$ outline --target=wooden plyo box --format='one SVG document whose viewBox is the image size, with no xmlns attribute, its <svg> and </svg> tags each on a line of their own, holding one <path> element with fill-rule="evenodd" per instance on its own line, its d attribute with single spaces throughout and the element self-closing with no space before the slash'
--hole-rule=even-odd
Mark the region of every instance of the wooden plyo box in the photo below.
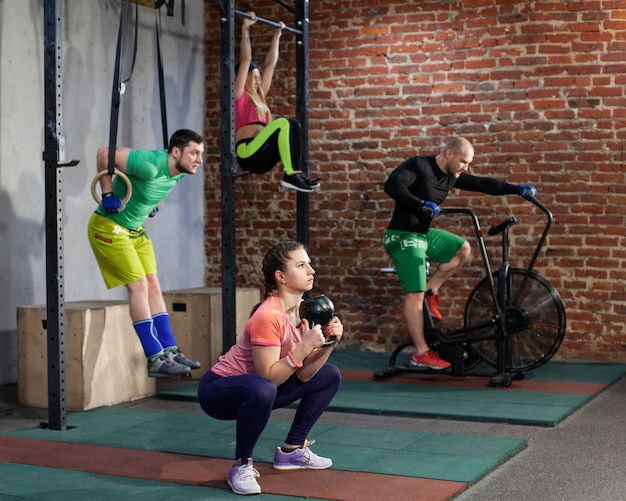
<svg viewBox="0 0 626 501">
<path fill-rule="evenodd" d="M 156 394 L 156 380 L 147 376 L 147 363 L 140 343 L 132 325 L 127 304 L 117 301 L 84 301 L 66 303 L 64 319 L 65 333 L 66 393 L 66 409 L 73 411 L 78 411 L 140 399 Z M 46 306 L 17 307 L 18 367 L 18 401 L 21 406 L 48 408 L 48 402 Z"/>
<path fill-rule="evenodd" d="M 192 371 L 192 379 L 200 379 L 204 374 L 217 360 L 222 353 L 223 345 L 222 316 L 222 289 L 217 287 L 200 288 L 164 291 L 163 294 L 170 317 L 172 330 L 175 336 L 180 349 L 188 358 L 202 362 L 202 368 Z M 256 288 L 236 288 L 236 332 L 237 338 L 241 335 L 253 308 L 260 300 L 260 291 Z"/>
</svg>

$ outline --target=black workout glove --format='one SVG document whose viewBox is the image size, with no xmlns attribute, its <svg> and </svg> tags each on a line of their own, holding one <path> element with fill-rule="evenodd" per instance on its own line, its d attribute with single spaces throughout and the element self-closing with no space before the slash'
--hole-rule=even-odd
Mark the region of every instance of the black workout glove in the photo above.
<svg viewBox="0 0 626 501">
<path fill-rule="evenodd" d="M 424 201 L 422 205 L 419 210 L 423 213 L 427 215 L 431 220 L 440 214 L 440 210 L 439 206 L 435 203 L 430 201 Z"/>
<path fill-rule="evenodd" d="M 112 192 L 102 193 L 102 206 L 107 213 L 114 214 L 119 213 L 122 209 L 122 203 L 120 199 L 115 196 Z"/>
</svg>

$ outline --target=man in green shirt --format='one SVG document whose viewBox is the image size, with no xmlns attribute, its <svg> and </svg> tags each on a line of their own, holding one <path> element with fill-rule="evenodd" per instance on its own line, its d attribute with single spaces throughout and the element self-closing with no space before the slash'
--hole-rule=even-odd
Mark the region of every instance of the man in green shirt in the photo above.
<svg viewBox="0 0 626 501">
<path fill-rule="evenodd" d="M 187 358 L 178 347 L 172 330 L 157 274 L 156 258 L 152 244 L 143 226 L 144 222 L 179 181 L 188 174 L 195 174 L 203 160 L 204 138 L 191 130 L 181 129 L 172 134 L 167 150 L 135 150 L 125 147 L 115 148 L 115 168 L 127 175 L 131 185 L 132 195 L 125 206 L 121 203 L 127 192 L 126 182 L 119 176 L 103 175 L 100 179 L 102 194 L 102 203 L 91 217 L 88 226 L 88 237 L 103 277 L 108 288 L 125 285 L 128 291 L 130 315 L 148 361 L 148 375 L 152 377 L 172 377 L 190 374 L 191 369 L 199 369 L 200 363 Z M 101 172 L 108 169 L 109 157 L 109 148 L 101 147 L 97 154 L 97 171 Z"/>
</svg>

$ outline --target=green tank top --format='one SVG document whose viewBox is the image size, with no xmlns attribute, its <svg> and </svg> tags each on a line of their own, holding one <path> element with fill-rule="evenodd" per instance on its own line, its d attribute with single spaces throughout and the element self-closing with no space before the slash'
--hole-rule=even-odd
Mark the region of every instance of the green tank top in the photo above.
<svg viewBox="0 0 626 501">
<path fill-rule="evenodd" d="M 141 227 L 155 206 L 165 199 L 173 188 L 186 174 L 182 173 L 174 177 L 170 176 L 167 150 L 130 150 L 126 169 L 126 173 L 131 182 L 132 190 L 132 195 L 122 212 L 115 214 L 109 214 L 99 205 L 95 212 L 107 218 L 128 229 L 135 230 Z M 127 191 L 125 181 L 118 176 L 113 177 L 113 192 L 116 197 L 123 199 Z"/>
</svg>

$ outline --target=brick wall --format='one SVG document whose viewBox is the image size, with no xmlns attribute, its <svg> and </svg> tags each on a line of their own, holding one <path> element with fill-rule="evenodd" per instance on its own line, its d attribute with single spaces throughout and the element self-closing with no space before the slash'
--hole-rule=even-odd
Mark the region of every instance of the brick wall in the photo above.
<svg viewBox="0 0 626 501">
<path fill-rule="evenodd" d="M 407 337 L 401 314 L 402 295 L 395 276 L 382 274 L 379 268 L 392 265 L 380 242 L 393 208 L 382 188 L 388 173 L 409 155 L 436 153 L 449 135 L 463 135 L 475 143 L 474 173 L 538 186 L 540 199 L 555 213 L 556 221 L 534 270 L 548 278 L 563 298 L 567 313 L 567 335 L 558 357 L 626 361 L 626 297 L 623 278 L 626 197 L 624 147 L 626 132 L 626 6 L 620 1 L 575 1 L 551 0 L 532 2 L 494 0 L 438 1 L 427 0 L 370 2 L 316 0 L 310 4 L 310 170 L 324 177 L 322 190 L 310 196 L 310 251 L 317 274 L 317 292 L 327 293 L 335 302 L 346 328 L 346 343 L 362 349 L 388 350 Z M 265 250 L 279 238 L 295 236 L 295 193 L 278 188 L 282 170 L 278 167 L 266 175 L 237 180 L 237 282 L 243 286 L 261 286 L 260 259 Z M 207 38 L 206 133 L 208 141 L 206 200 L 207 285 L 221 284 L 219 137 L 219 28 L 217 2 L 207 2 Z M 543 223 L 533 206 L 516 196 L 492 197 L 455 191 L 444 206 L 472 207 L 479 214 L 483 228 L 514 214 L 522 218 L 511 234 L 512 265 L 526 266 Z M 295 69 L 294 36 L 284 33 L 280 62 L 270 100 L 274 115 L 295 115 Z M 475 244 L 473 262 L 442 289 L 442 308 L 451 326 L 459 323 L 467 295 L 482 275 L 481 260 Z M 288 12 L 271 0 L 256 0 L 255 9 L 260 16 L 294 25 Z M 263 59 L 271 36 L 271 28 L 257 24 L 252 30 L 255 59 Z M 439 218 L 438 225 L 462 234 L 474 243 L 467 221 Z M 499 240 L 485 237 L 496 266 L 499 258 Z M 237 54 L 240 30 L 236 25 Z"/>
</svg>

